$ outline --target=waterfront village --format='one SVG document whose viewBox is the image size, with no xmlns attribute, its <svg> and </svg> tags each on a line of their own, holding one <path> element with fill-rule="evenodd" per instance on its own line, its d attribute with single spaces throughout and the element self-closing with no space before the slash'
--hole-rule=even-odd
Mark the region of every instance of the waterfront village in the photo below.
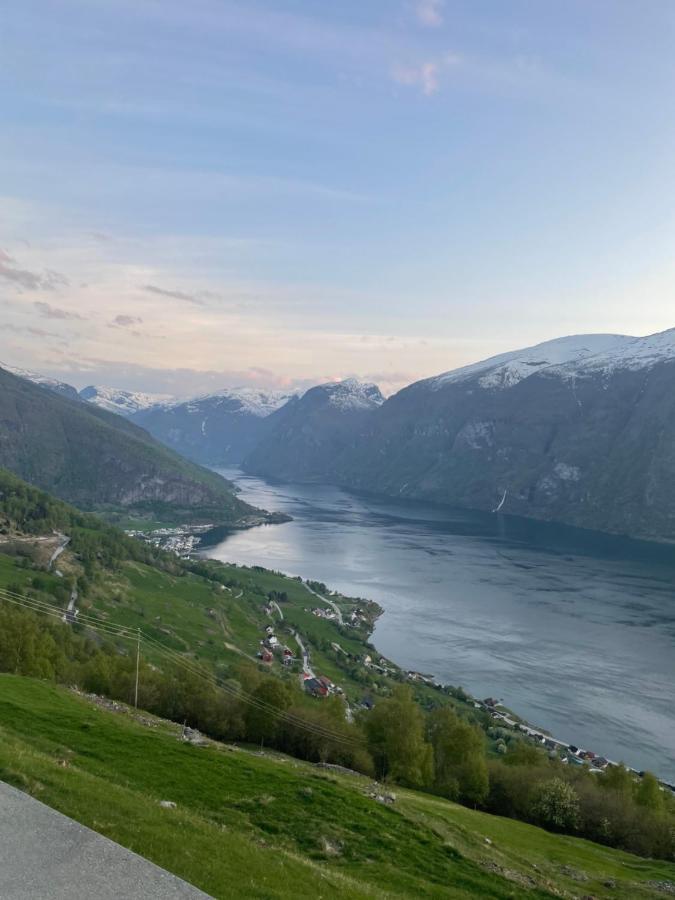
<svg viewBox="0 0 675 900">
<path fill-rule="evenodd" d="M 487 732 L 498 738 L 500 728 L 518 732 L 527 739 L 547 750 L 550 756 L 556 756 L 566 765 L 587 766 L 592 773 L 600 775 L 610 767 L 622 765 L 595 752 L 558 739 L 533 727 L 516 717 L 497 699 L 490 697 L 480 700 L 464 695 L 467 702 L 490 717 L 494 726 Z M 327 676 L 315 673 L 310 664 L 309 652 L 296 632 L 291 632 L 300 649 L 300 657 L 279 640 L 272 625 L 268 625 L 260 642 L 258 658 L 263 664 L 271 665 L 277 656 L 284 667 L 301 666 L 300 681 L 306 693 L 318 699 L 334 695 L 340 696 L 345 702 L 348 720 L 353 716 L 343 689 Z M 397 666 L 381 656 L 375 661 L 372 653 L 366 653 L 357 661 L 372 672 L 385 677 L 403 676 L 410 683 L 423 684 L 436 691 L 449 691 L 448 687 L 437 682 L 433 676 L 410 670 L 402 672 Z M 330 606 L 307 609 L 315 617 L 349 627 L 367 626 L 371 621 L 367 613 L 359 606 L 343 617 L 333 601 L 321 597 Z M 344 650 L 338 642 L 331 642 L 331 649 L 352 661 L 353 655 Z M 281 613 L 276 601 L 264 606 L 264 612 L 272 618 L 276 610 Z M 365 696 L 357 706 L 369 710 L 373 705 L 373 698 Z M 661 780 L 662 788 L 675 793 L 675 785 Z M 640 776 L 645 774 L 627 765 L 628 770 Z M 507 745 L 498 740 L 496 745 L 498 752 Z"/>
</svg>

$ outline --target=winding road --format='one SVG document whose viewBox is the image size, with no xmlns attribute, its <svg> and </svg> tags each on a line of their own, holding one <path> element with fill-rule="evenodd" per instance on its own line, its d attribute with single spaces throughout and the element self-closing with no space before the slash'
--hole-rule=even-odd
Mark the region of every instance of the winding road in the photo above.
<svg viewBox="0 0 675 900">
<path fill-rule="evenodd" d="M 342 613 L 338 606 L 331 600 L 323 596 L 309 587 L 305 582 L 302 582 L 304 587 L 314 596 L 324 603 L 330 606 L 336 615 L 339 625 L 343 626 L 344 624 Z"/>
</svg>

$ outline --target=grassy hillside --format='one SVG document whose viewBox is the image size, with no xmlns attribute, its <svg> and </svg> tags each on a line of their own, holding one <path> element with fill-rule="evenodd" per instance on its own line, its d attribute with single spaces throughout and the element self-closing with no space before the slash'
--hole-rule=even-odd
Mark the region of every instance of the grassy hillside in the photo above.
<svg viewBox="0 0 675 900">
<path fill-rule="evenodd" d="M 123 510 L 142 516 L 152 515 L 165 521 L 229 523 L 259 513 L 237 498 L 228 482 L 216 474 L 182 458 L 153 439 L 148 433 L 120 417 L 90 405 L 64 397 L 0 369 L 0 464 L 27 481 L 83 509 L 93 509 L 110 514 Z"/>
<path fill-rule="evenodd" d="M 179 727 L 129 710 L 112 713 L 69 691 L 29 679 L 0 675 L 0 777 L 184 878 L 217 897 L 482 897 L 486 898 L 572 896 L 635 898 L 660 896 L 654 884 L 675 881 L 675 866 L 640 859 L 577 839 L 554 836 L 533 827 L 489 816 L 410 791 L 397 791 L 396 802 L 386 807 L 370 797 L 370 779 L 334 772 L 276 754 L 267 754 L 216 744 L 198 748 L 180 740 Z M 176 803 L 176 808 L 161 808 L 162 799 Z"/>
</svg>

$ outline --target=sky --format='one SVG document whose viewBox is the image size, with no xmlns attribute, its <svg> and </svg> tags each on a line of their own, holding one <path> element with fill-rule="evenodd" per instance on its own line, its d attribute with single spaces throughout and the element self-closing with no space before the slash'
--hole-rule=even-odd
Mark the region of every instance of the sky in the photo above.
<svg viewBox="0 0 675 900">
<path fill-rule="evenodd" d="M 54 375 L 80 387 L 92 383 L 186 396 L 228 386 L 297 387 L 352 376 L 377 381 L 388 394 L 405 384 L 494 354 L 566 334 L 598 332 L 648 334 L 675 326 L 675 2 L 665 0 L 244 0 L 26 0 L 4 6 L 0 31 L 0 361 Z"/>
</svg>

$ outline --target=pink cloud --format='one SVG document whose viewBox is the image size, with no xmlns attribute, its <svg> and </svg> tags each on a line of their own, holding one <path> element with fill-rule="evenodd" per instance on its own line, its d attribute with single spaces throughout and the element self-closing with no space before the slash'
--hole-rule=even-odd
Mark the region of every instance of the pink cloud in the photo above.
<svg viewBox="0 0 675 900">
<path fill-rule="evenodd" d="M 443 22 L 442 10 L 444 5 L 444 0 L 417 0 L 415 7 L 415 12 L 418 19 L 421 24 L 427 27 L 439 27 Z"/>
</svg>

